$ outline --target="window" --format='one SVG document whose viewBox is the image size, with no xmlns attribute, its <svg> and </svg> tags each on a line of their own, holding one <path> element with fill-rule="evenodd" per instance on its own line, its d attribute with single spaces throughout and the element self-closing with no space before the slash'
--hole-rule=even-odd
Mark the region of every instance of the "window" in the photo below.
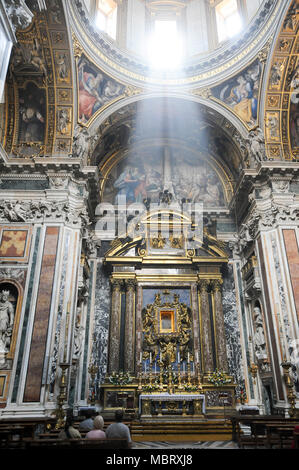
<svg viewBox="0 0 299 470">
<path fill-rule="evenodd" d="M 232 37 L 237 34 L 241 30 L 242 26 L 242 21 L 241 16 L 238 10 L 237 0 L 223 0 L 215 7 L 217 27 L 218 37 L 220 43 Z"/>
<path fill-rule="evenodd" d="M 105 32 L 114 39 L 116 39 L 117 14 L 117 3 L 113 0 L 97 0 L 97 6 L 96 23 L 99 28 L 100 29 Z"/>
<path fill-rule="evenodd" d="M 177 29 L 177 22 L 174 20 L 155 20 L 153 33 L 149 41 L 149 55 L 151 63 L 154 68 L 174 68 L 178 66 L 181 60 L 182 52 L 182 44 Z"/>
</svg>

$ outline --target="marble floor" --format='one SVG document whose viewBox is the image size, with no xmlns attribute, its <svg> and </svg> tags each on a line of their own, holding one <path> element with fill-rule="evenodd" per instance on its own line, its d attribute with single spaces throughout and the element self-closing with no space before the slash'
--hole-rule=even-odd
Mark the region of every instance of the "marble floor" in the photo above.
<svg viewBox="0 0 299 470">
<path fill-rule="evenodd" d="M 198 441 L 182 442 L 160 441 L 145 441 L 141 442 L 134 442 L 134 447 L 132 448 L 139 449 L 192 449 L 190 448 L 197 449 L 238 449 L 237 443 L 232 441 Z"/>
</svg>

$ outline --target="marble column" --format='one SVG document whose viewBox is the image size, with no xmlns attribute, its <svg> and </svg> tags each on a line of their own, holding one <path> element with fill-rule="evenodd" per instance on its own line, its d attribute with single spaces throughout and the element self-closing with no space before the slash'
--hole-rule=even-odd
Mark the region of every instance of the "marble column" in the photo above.
<svg viewBox="0 0 299 470">
<path fill-rule="evenodd" d="M 120 327 L 121 305 L 121 289 L 123 282 L 122 280 L 112 279 L 111 281 L 112 293 L 111 310 L 109 344 L 108 365 L 108 369 L 109 373 L 119 370 L 119 357 L 120 335 Z"/>
<path fill-rule="evenodd" d="M 222 370 L 228 373 L 228 365 L 226 345 L 226 341 L 224 319 L 223 313 L 222 298 L 222 280 L 218 279 L 211 282 L 211 287 L 214 297 L 214 307 L 215 329 L 215 343 L 216 347 L 217 367 Z"/>
<path fill-rule="evenodd" d="M 203 370 L 204 372 L 213 371 L 214 367 L 213 362 L 212 337 L 210 315 L 209 308 L 209 293 L 208 295 L 209 280 L 203 279 L 198 281 L 198 286 L 200 297 L 200 305 L 201 327 L 202 342 Z"/>
<path fill-rule="evenodd" d="M 132 373 L 134 370 L 134 345 L 135 343 L 134 339 L 135 319 L 135 291 L 136 283 L 135 279 L 129 279 L 125 281 L 126 295 L 126 300 L 125 323 L 125 343 L 124 370 Z"/>
</svg>

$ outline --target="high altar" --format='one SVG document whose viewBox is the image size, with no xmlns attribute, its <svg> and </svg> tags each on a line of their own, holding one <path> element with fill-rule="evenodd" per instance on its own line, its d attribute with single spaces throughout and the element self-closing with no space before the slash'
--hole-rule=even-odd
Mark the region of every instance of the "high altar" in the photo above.
<svg viewBox="0 0 299 470">
<path fill-rule="evenodd" d="M 139 222 L 135 237 L 116 240 L 106 254 L 105 263 L 111 274 L 110 278 L 112 294 L 108 356 L 108 367 L 105 381 L 100 387 L 104 415 L 119 407 L 126 409 L 126 414 L 139 415 L 142 419 L 167 416 L 202 418 L 225 409 L 232 410 L 235 405 L 235 399 L 233 378 L 229 376 L 222 304 L 222 272 L 228 260 L 223 244 L 214 236 L 212 225 L 205 220 L 200 230 L 192 218 L 166 202 L 154 212 L 147 212 Z M 167 223 L 170 231 L 164 231 Z"/>
</svg>

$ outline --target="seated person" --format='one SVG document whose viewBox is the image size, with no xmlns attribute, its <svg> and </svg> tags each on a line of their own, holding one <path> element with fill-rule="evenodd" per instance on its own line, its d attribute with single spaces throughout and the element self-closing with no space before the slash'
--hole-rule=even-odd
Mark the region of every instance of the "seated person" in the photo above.
<svg viewBox="0 0 299 470">
<path fill-rule="evenodd" d="M 127 439 L 129 447 L 133 446 L 132 445 L 132 442 L 129 429 L 128 426 L 123 423 L 122 424 L 123 415 L 123 411 L 121 410 L 116 410 L 115 415 L 115 423 L 110 424 L 106 430 L 106 437 L 110 439 L 117 438 Z"/>
<path fill-rule="evenodd" d="M 104 420 L 102 416 L 98 415 L 99 416 L 96 416 L 93 422 L 93 430 L 89 431 L 86 435 L 85 438 L 90 439 L 105 439 L 106 437 L 106 435 L 104 431 L 103 432 L 104 424 Z"/>
<path fill-rule="evenodd" d="M 79 431 L 83 432 L 87 432 L 92 430 L 94 428 L 93 415 L 93 410 L 91 409 L 87 409 L 85 413 L 85 419 L 80 423 L 79 427 Z"/>
<path fill-rule="evenodd" d="M 81 434 L 80 433 L 77 429 L 73 427 L 73 419 L 72 417 L 68 417 L 66 420 L 64 430 L 60 431 L 60 432 L 58 435 L 58 439 L 74 439 L 78 438 L 79 439 L 81 438 Z"/>
</svg>

